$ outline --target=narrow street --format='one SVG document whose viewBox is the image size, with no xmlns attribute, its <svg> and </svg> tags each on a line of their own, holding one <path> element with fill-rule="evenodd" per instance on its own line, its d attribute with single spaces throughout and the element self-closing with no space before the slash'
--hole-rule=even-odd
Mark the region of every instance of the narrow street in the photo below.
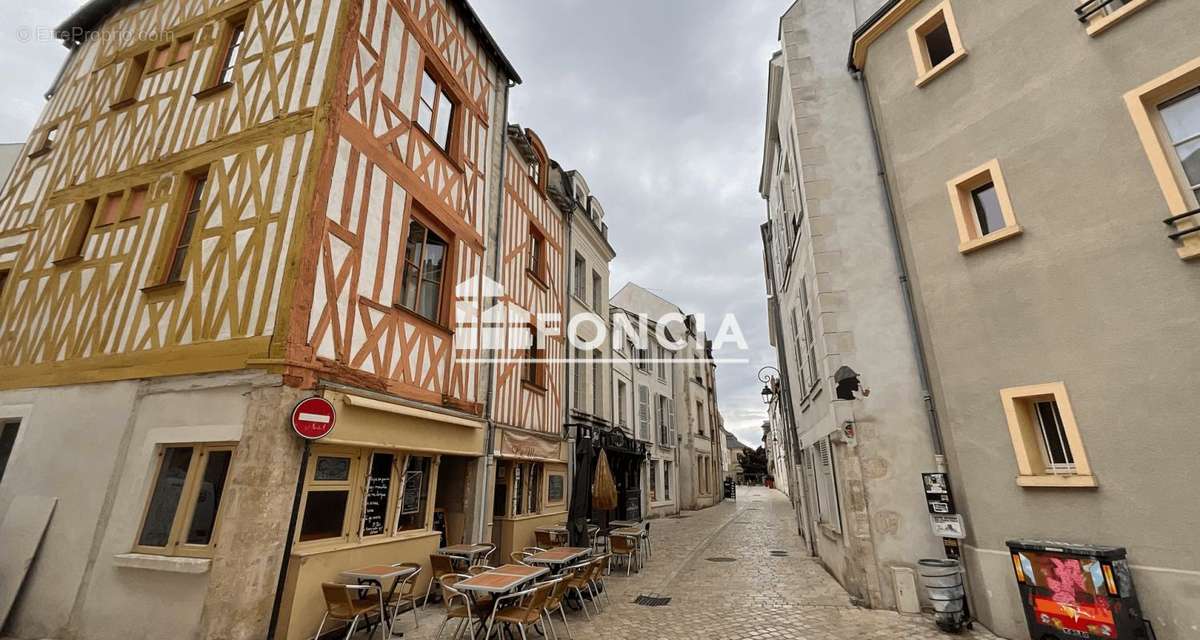
<svg viewBox="0 0 1200 640">
<path fill-rule="evenodd" d="M 615 568 L 608 582 L 613 602 L 589 623 L 580 611 L 568 614 L 572 632 L 577 640 L 642 638 L 670 640 L 679 639 L 874 639 L 995 638 L 979 628 L 956 636 L 940 632 L 929 617 L 862 609 L 851 605 L 847 594 L 814 559 L 805 557 L 799 538 L 791 530 L 792 513 L 782 492 L 758 487 L 738 487 L 738 499 L 701 511 L 684 513 L 681 517 L 651 521 L 653 556 L 640 573 L 625 577 L 623 568 Z M 400 627 L 411 639 L 433 638 L 442 617 L 440 607 L 431 603 L 422 618 L 420 629 L 413 631 L 411 616 L 402 617 Z M 672 598 L 665 607 L 647 607 L 633 603 L 640 594 Z"/>
</svg>

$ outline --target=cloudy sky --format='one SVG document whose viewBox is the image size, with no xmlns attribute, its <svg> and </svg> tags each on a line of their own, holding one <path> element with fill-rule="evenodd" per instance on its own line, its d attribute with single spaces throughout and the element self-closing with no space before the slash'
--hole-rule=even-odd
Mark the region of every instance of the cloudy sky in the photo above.
<svg viewBox="0 0 1200 640">
<path fill-rule="evenodd" d="M 717 357 L 749 359 L 749 363 L 718 366 L 718 401 L 727 425 L 746 445 L 759 446 L 764 413 L 755 372 L 774 358 L 768 340 L 758 225 L 764 217 L 764 205 L 757 193 L 765 103 L 767 60 L 776 47 L 777 19 L 792 0 L 473 0 L 472 4 L 525 81 L 513 90 L 510 120 L 537 130 L 552 156 L 566 168 L 580 170 L 605 208 L 611 241 L 618 253 L 613 265 L 612 292 L 631 280 L 678 304 L 687 312 L 702 313 L 717 324 L 726 313 L 734 313 L 750 345 L 747 353 L 730 346 Z M 50 84 L 66 52 L 47 32 L 82 3 L 78 0 L 38 0 L 34 2 L 4 2 L 4 24 L 0 32 L 0 142 L 24 141 L 43 104 L 41 95 Z"/>
</svg>

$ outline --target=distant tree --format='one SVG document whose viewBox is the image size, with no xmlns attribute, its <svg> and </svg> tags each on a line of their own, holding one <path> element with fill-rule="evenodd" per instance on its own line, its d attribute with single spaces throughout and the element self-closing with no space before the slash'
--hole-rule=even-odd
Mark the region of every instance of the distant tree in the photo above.
<svg viewBox="0 0 1200 640">
<path fill-rule="evenodd" d="M 747 448 L 738 454 L 738 461 L 742 468 L 744 474 L 748 476 L 753 475 L 766 475 L 768 466 L 767 459 L 767 454 L 765 448 L 761 446 L 754 450 Z"/>
</svg>

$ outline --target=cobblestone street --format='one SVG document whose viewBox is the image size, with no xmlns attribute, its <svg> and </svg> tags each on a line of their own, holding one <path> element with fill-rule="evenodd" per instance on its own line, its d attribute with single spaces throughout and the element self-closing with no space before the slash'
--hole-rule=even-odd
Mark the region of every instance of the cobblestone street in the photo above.
<svg viewBox="0 0 1200 640">
<path fill-rule="evenodd" d="M 608 580 L 612 603 L 589 623 L 580 611 L 568 615 L 575 639 L 782 639 L 928 639 L 941 638 L 994 639 L 977 625 L 975 630 L 957 636 L 940 632 L 929 617 L 863 609 L 852 606 L 845 591 L 812 559 L 805 557 L 799 538 L 791 530 L 791 509 L 782 493 L 764 488 L 738 487 L 738 500 L 697 512 L 686 512 L 679 518 L 652 521 L 653 556 L 640 573 L 625 577 L 623 569 L 616 569 Z M 415 633 L 411 617 L 404 617 L 399 629 L 413 639 L 432 638 L 441 619 L 440 609 L 431 603 Z M 642 594 L 671 597 L 669 605 L 645 608 L 632 602 Z"/>
</svg>

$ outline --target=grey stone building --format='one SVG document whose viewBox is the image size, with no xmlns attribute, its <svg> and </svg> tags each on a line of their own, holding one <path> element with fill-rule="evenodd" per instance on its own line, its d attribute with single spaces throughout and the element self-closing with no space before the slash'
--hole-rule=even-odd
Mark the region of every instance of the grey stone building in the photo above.
<svg viewBox="0 0 1200 640">
<path fill-rule="evenodd" d="M 800 515 L 799 525 L 811 551 L 862 605 L 913 611 L 914 569 L 918 558 L 941 555 L 941 543 L 931 532 L 921 485 L 921 472 L 936 470 L 940 460 L 925 410 L 913 335 L 882 191 L 876 179 L 866 110 L 853 77 L 846 72 L 844 46 L 857 23 L 882 3 L 874 2 L 796 2 L 780 19 L 780 51 L 770 59 L 767 113 L 760 192 L 767 204 L 768 218 L 763 231 L 773 341 L 783 378 L 774 447 L 793 447 L 791 462 L 800 468 L 777 470 L 788 456 L 776 456 L 776 479 L 784 482 Z"/>
</svg>

